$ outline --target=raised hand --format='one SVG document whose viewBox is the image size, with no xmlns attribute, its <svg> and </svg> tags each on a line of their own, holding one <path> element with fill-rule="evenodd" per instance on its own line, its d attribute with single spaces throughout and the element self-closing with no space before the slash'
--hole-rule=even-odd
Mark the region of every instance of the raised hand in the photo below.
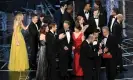
<svg viewBox="0 0 133 80">
<path fill-rule="evenodd" d="M 108 52 L 108 48 L 106 46 L 104 49 L 104 53 Z"/>
<path fill-rule="evenodd" d="M 64 32 L 63 34 L 62 32 L 59 36 L 59 39 L 63 39 L 65 36 Z"/>
<path fill-rule="evenodd" d="M 68 47 L 66 46 L 65 45 L 64 50 L 68 50 Z"/>
</svg>

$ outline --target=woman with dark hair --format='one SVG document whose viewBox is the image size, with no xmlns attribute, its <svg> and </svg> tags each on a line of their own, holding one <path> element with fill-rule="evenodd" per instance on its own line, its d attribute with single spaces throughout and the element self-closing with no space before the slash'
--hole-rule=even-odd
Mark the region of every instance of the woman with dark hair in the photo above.
<svg viewBox="0 0 133 80">
<path fill-rule="evenodd" d="M 84 39 L 84 35 L 81 30 L 82 30 L 82 27 L 78 24 L 76 24 L 75 28 L 75 32 L 73 32 L 73 35 L 72 35 L 74 43 L 73 47 L 74 55 L 73 64 L 74 74 L 77 76 L 83 76 L 83 72 L 82 69 L 79 64 L 80 52 L 80 47 Z"/>
<path fill-rule="evenodd" d="M 46 73 L 47 75 L 47 65 L 46 52 L 45 47 L 46 49 L 45 41 L 46 43 L 45 35 L 46 37 L 46 32 L 48 32 L 48 28 L 47 27 L 49 26 L 45 25 L 41 27 L 40 30 L 40 49 L 38 53 L 39 56 L 38 61 L 38 65 L 36 77 L 36 80 L 46 80 L 46 75 L 47 77 Z"/>
</svg>

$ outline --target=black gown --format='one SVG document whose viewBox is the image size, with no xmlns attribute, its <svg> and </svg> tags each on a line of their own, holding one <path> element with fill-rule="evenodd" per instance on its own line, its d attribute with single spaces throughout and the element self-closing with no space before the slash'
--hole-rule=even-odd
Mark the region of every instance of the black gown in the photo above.
<svg viewBox="0 0 133 80">
<path fill-rule="evenodd" d="M 40 42 L 40 49 L 38 53 L 39 56 L 38 61 L 38 65 L 36 77 L 36 80 L 46 80 L 47 72 L 47 68 L 48 64 L 47 66 L 46 52 L 46 47 L 45 42 L 46 41 L 42 40 Z"/>
</svg>

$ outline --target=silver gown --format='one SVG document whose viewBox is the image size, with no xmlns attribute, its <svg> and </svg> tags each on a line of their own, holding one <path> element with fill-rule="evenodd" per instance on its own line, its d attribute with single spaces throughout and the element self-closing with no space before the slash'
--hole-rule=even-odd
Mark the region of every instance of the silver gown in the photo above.
<svg viewBox="0 0 133 80">
<path fill-rule="evenodd" d="M 47 66 L 46 52 L 46 47 L 45 42 L 46 41 L 42 40 L 40 42 L 40 49 L 38 54 L 39 56 L 38 61 L 38 65 L 36 75 L 36 80 L 46 80 L 47 72 L 47 68 L 48 64 Z"/>
</svg>

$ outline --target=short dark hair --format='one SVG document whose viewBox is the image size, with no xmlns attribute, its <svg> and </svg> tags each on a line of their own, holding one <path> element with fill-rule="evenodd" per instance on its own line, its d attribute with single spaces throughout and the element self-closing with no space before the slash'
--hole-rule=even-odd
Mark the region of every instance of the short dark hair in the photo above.
<svg viewBox="0 0 133 80">
<path fill-rule="evenodd" d="M 40 14 L 40 17 L 45 17 L 45 14 L 41 13 L 43 14 Z"/>
<path fill-rule="evenodd" d="M 49 27 L 49 31 L 50 30 L 57 25 L 55 24 L 57 23 L 50 23 L 48 27 Z"/>
<path fill-rule="evenodd" d="M 70 22 L 66 20 L 63 22 L 66 23 L 70 26 Z"/>
<path fill-rule="evenodd" d="M 60 5 L 60 7 L 63 7 L 68 4 L 65 2 L 61 2 Z"/>
<path fill-rule="evenodd" d="M 100 8 L 102 5 L 101 1 L 95 1 L 95 5 L 96 3 Z"/>
<path fill-rule="evenodd" d="M 35 14 L 32 14 L 32 18 L 34 18 L 34 17 L 39 15 Z"/>
<path fill-rule="evenodd" d="M 93 33 L 99 33 L 101 31 L 99 29 L 95 29 Z"/>
<path fill-rule="evenodd" d="M 90 2 L 86 2 L 84 5 L 85 8 L 87 4 L 88 6 L 88 3 L 91 7 L 91 3 Z"/>
<path fill-rule="evenodd" d="M 116 8 L 111 9 L 117 14 L 119 14 L 119 10 L 120 9 Z"/>
</svg>

